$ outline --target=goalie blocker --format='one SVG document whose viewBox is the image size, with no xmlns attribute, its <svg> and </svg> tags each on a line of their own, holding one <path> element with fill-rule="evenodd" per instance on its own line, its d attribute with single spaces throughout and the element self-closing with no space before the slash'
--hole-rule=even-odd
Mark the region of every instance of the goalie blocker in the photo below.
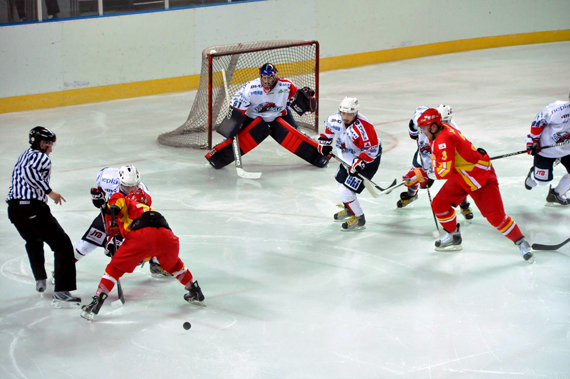
<svg viewBox="0 0 570 379">
<path fill-rule="evenodd" d="M 325 167 L 329 159 L 321 155 L 318 151 L 318 143 L 296 129 L 280 117 L 273 121 L 270 128 L 259 116 L 248 125 L 237 133 L 241 154 L 244 155 L 253 149 L 269 135 L 285 148 L 306 161 L 318 167 Z M 227 139 L 215 146 L 207 153 L 205 157 L 214 168 L 220 169 L 234 161 L 234 156 L 232 150 L 232 137 Z M 231 136 L 232 124 L 235 125 L 235 120 L 233 116 L 228 123 L 223 132 Z"/>
</svg>

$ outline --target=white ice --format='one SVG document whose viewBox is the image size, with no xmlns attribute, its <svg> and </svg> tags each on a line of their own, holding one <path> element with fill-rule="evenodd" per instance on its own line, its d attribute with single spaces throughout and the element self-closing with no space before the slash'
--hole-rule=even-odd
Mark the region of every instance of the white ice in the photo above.
<svg viewBox="0 0 570 379">
<path fill-rule="evenodd" d="M 58 133 L 53 155 L 52 187 L 68 200 L 62 207 L 50 203 L 52 211 L 74 242 L 81 237 L 98 211 L 92 207 L 89 192 L 99 168 L 135 163 L 153 195 L 154 207 L 163 213 L 181 241 L 181 258 L 199 281 L 206 297 L 207 308 L 188 305 L 183 299 L 184 290 L 176 280 L 151 279 L 147 266 L 123 277 L 126 305 L 114 310 L 115 291 L 92 323 L 80 318 L 80 311 L 51 309 L 52 285 L 42 297 L 36 292 L 23 241 L 7 218 L 6 207 L 0 208 L 0 378 L 325 378 L 462 378 L 570 378 L 570 245 L 557 251 L 536 253 L 536 264 L 530 265 L 521 258 L 518 248 L 485 221 L 477 210 L 472 224 L 463 224 L 463 251 L 439 253 L 433 251 L 435 225 L 425 191 L 409 208 L 396 209 L 399 191 L 374 199 L 365 191 L 359 197 L 367 218 L 366 231 L 344 234 L 332 219 L 339 201 L 334 178 L 336 163 L 323 170 L 308 165 L 269 138 L 244 158 L 245 169 L 264 172 L 260 181 L 238 179 L 233 165 L 217 171 L 209 166 L 202 151 L 165 147 L 155 137 L 184 123 L 196 91 L 164 95 L 0 115 L 0 186 L 6 196 L 12 169 L 18 155 L 27 148 L 27 133 L 33 126 L 44 125 Z M 451 104 L 455 120 L 468 139 L 494 155 L 525 149 L 525 137 L 536 114 L 550 102 L 567 99 L 570 88 L 570 42 L 565 42 L 464 52 L 321 73 L 320 117 L 323 121 L 346 95 L 359 97 L 362 113 L 373 122 L 385 149 L 375 181 L 383 186 L 407 173 L 416 144 L 407 136 L 407 125 L 417 105 Z M 527 191 L 522 184 L 533 160 L 526 154 L 494 161 L 507 214 L 514 218 L 531 243 L 557 244 L 570 236 L 570 208 L 545 207 L 546 186 Z M 108 261 L 100 248 L 77 264 L 77 295 L 89 303 Z M 53 269 L 53 256 L 46 244 L 47 269 Z M 565 169 L 558 165 L 553 183 L 557 184 Z M 188 320 L 193 326 L 188 332 L 181 325 Z M 432 189 L 433 196 L 441 186 L 440 181 Z"/>
</svg>

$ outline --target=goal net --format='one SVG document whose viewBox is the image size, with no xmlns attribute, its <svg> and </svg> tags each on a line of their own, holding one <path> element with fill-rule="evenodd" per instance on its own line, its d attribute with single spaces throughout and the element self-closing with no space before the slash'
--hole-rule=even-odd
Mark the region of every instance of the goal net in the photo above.
<svg viewBox="0 0 570 379">
<path fill-rule="evenodd" d="M 213 46 L 204 49 L 202 53 L 202 63 L 199 87 L 188 117 L 185 123 L 173 131 L 159 135 L 157 140 L 162 144 L 177 147 L 187 147 L 199 149 L 212 149 L 212 135 L 228 114 L 229 110 L 228 105 L 231 98 L 245 83 L 259 77 L 259 68 L 265 63 L 273 63 L 278 70 L 279 77 L 290 79 L 299 89 L 306 86 L 314 89 L 318 100 L 319 83 L 318 79 L 319 69 L 319 45 L 317 41 L 305 41 L 288 40 L 284 41 L 265 41 Z M 291 112 L 300 128 L 307 132 L 318 132 L 318 112 L 301 116 Z M 230 99 L 226 99 L 226 95 L 222 73 L 225 72 Z"/>
</svg>

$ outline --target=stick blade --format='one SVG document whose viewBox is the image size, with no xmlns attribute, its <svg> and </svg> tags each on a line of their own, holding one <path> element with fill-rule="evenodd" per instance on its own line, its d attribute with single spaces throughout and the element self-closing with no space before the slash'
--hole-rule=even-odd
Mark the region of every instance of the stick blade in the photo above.
<svg viewBox="0 0 570 379">
<path fill-rule="evenodd" d="M 570 237 L 563 242 L 557 245 L 548 245 L 540 244 L 536 243 L 531 246 L 533 250 L 548 250 L 552 251 L 557 250 L 564 246 L 565 245 L 569 242 L 570 242 Z"/>
<path fill-rule="evenodd" d="M 236 167 L 237 174 L 240 178 L 249 179 L 257 179 L 261 178 L 262 174 L 261 172 L 248 172 L 241 168 Z"/>
</svg>

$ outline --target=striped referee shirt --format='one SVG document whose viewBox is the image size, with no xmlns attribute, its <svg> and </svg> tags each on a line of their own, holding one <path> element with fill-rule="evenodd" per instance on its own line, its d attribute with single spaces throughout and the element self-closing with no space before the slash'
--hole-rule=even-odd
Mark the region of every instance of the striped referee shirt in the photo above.
<svg viewBox="0 0 570 379">
<path fill-rule="evenodd" d="M 51 160 L 48 155 L 38 150 L 29 148 L 18 158 L 12 174 L 11 184 L 6 202 L 16 199 L 29 200 L 33 199 L 42 201 L 47 203 L 47 195 L 52 191 L 49 184 L 51 173 Z"/>
</svg>

